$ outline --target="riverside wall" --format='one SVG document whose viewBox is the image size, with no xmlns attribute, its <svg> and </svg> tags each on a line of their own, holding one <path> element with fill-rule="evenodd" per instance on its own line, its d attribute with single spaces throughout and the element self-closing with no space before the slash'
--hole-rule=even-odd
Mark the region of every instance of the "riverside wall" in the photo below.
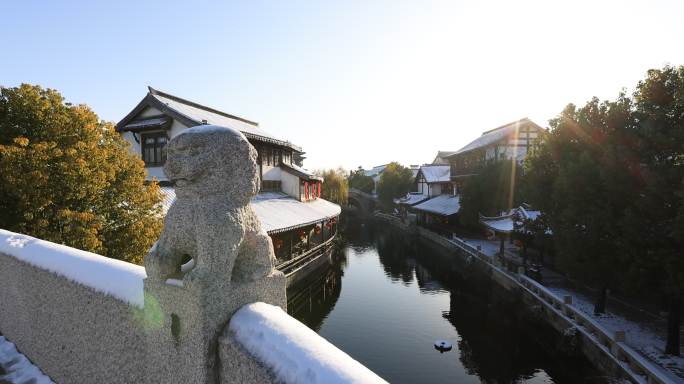
<svg viewBox="0 0 684 384">
<path fill-rule="evenodd" d="M 385 222 L 402 231 L 429 241 L 466 260 L 480 265 L 488 276 L 513 295 L 518 295 L 527 308 L 550 325 L 564 337 L 574 338 L 574 345 L 598 368 L 611 376 L 626 379 L 633 383 L 649 383 L 667 384 L 680 382 L 677 378 L 656 366 L 626 344 L 624 334 L 610 332 L 588 316 L 572 306 L 572 298 L 566 297 L 560 298 L 543 286 L 518 271 L 509 270 L 497 259 L 492 259 L 470 245 L 457 239 L 448 239 L 427 229 L 407 223 L 392 215 L 376 212 L 373 219 Z"/>
</svg>

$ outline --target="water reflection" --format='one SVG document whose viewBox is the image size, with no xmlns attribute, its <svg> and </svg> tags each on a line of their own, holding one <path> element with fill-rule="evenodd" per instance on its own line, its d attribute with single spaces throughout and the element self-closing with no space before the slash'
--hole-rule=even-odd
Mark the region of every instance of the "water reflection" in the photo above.
<svg viewBox="0 0 684 384">
<path fill-rule="evenodd" d="M 316 271 L 311 274 L 311 278 L 307 279 L 288 289 L 288 313 L 301 321 L 314 331 L 319 332 L 322 323 L 333 309 L 340 295 L 342 284 L 343 269 L 346 264 L 344 258 L 344 253 L 339 250 L 334 250 L 331 256 L 330 262 L 323 265 Z"/>
<path fill-rule="evenodd" d="M 411 383 L 419 382 L 556 383 L 605 382 L 584 358 L 567 356 L 557 350 L 557 336 L 527 313 L 517 310 L 517 303 L 490 281 L 477 267 L 401 233 L 377 226 L 367 224 L 346 227 L 343 234 L 347 242 L 333 257 L 329 266 L 310 283 L 288 292 L 288 312 L 303 322 L 389 381 Z M 452 351 L 440 355 L 432 346 L 435 339 L 450 339 L 455 346 Z"/>
</svg>

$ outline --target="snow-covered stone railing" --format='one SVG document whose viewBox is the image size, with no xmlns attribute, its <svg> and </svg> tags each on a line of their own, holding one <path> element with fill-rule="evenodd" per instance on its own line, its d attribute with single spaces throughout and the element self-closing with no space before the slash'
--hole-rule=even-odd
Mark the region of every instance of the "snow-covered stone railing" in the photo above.
<svg viewBox="0 0 684 384">
<path fill-rule="evenodd" d="M 519 281 L 532 295 L 536 296 L 546 309 L 552 311 L 572 325 L 587 338 L 593 341 L 605 352 L 613 357 L 629 376 L 632 381 L 637 382 L 667 384 L 681 382 L 675 376 L 652 363 L 643 357 L 626 343 L 626 336 L 624 331 L 611 332 L 585 313 L 572 305 L 572 296 L 559 297 L 548 289 L 534 280 L 524 275 L 519 275 Z"/>
<path fill-rule="evenodd" d="M 248 353 L 254 356 L 273 373 L 279 382 L 288 383 L 334 384 L 351 383 L 386 383 L 383 379 L 301 323 L 287 314 L 281 308 L 263 303 L 254 303 L 241 308 L 232 318 L 229 325 L 229 332 Z M 223 338 L 220 345 L 225 345 Z"/>
<path fill-rule="evenodd" d="M 144 330 L 142 326 L 144 297 L 143 282 L 145 271 L 142 267 L 9 231 L 0 230 L 0 333 L 16 345 L 17 349 L 56 382 L 113 382 L 118 378 L 121 382 L 144 382 L 145 351 L 144 346 Z"/>
</svg>

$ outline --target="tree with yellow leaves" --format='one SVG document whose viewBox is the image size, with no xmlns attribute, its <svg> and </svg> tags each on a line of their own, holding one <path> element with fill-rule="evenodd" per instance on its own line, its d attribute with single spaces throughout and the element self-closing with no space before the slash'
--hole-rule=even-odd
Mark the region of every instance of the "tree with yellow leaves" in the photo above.
<svg viewBox="0 0 684 384">
<path fill-rule="evenodd" d="M 162 223 L 160 208 L 161 195 L 157 183 L 145 184 L 144 163 L 129 151 L 127 143 L 116 133 L 112 124 L 103 121 L 86 105 L 72 106 L 55 90 L 25 84 L 12 88 L 0 87 L 0 228 L 18 232 L 130 262 L 141 264 L 143 256 L 160 234 Z"/>
</svg>

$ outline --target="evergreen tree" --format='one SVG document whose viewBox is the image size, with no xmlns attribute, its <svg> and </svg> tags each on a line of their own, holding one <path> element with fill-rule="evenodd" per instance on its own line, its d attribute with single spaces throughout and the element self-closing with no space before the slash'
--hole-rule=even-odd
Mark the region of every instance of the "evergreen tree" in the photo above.
<svg viewBox="0 0 684 384">
<path fill-rule="evenodd" d="M 682 298 L 684 291 L 684 202 L 683 192 L 684 172 L 684 66 L 676 67 L 667 66 L 661 69 L 648 71 L 646 79 L 639 83 L 634 95 L 636 128 L 639 146 L 638 175 L 642 181 L 643 187 L 631 208 L 629 224 L 630 231 L 628 252 L 633 256 L 632 275 L 642 286 L 657 291 L 666 297 L 668 305 L 668 334 L 665 353 L 680 355 L 679 347 Z"/>
<path fill-rule="evenodd" d="M 623 95 L 616 102 L 601 102 L 595 98 L 579 109 L 570 104 L 559 117 L 551 121 L 551 132 L 527 161 L 526 181 L 530 202 L 545 213 L 545 218 L 553 231 L 560 267 L 576 278 L 598 287 L 599 291 L 595 305 L 595 313 L 605 312 L 607 290 L 619 284 L 622 277 L 617 266 L 625 262 L 621 244 L 623 239 L 621 225 L 626 209 L 636 194 L 632 178 L 634 151 L 632 141 L 628 140 L 633 123 L 630 115 L 631 101 Z"/>
<path fill-rule="evenodd" d="M 360 167 L 355 171 L 351 172 L 348 178 L 348 184 L 349 188 L 354 188 L 367 193 L 372 193 L 374 185 L 374 181 L 372 177 L 366 175 L 363 169 Z"/>
<path fill-rule="evenodd" d="M 414 180 L 412 170 L 396 162 L 390 162 L 385 168 L 380 177 L 377 189 L 379 200 L 386 206 L 391 206 L 393 203 L 393 199 L 405 196 L 413 188 Z"/>
<path fill-rule="evenodd" d="M 145 253 L 160 234 L 162 223 L 160 212 L 160 192 L 157 183 L 144 184 L 145 172 L 142 161 L 129 151 L 127 143 L 116 133 L 112 124 L 100 121 L 95 113 L 85 105 L 71 106 L 54 90 L 24 84 L 15 88 L 0 87 L 0 227 L 115 258 L 140 264 Z"/>
<path fill-rule="evenodd" d="M 465 183 L 461 192 L 459 218 L 461 225 L 475 229 L 479 228 L 479 215 L 495 216 L 514 207 L 519 206 L 522 202 L 520 178 L 521 180 L 522 168 L 513 160 L 493 162 L 487 165 L 476 175 L 469 178 Z"/>
</svg>

